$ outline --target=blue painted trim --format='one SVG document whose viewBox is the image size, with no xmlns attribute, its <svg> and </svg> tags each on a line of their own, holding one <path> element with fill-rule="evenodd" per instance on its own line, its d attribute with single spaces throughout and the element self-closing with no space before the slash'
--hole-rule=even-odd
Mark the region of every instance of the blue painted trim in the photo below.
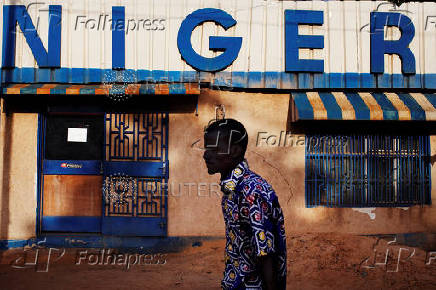
<svg viewBox="0 0 436 290">
<path fill-rule="evenodd" d="M 42 216 L 42 230 L 45 231 L 75 232 L 94 232 L 96 233 L 101 232 L 101 217 L 99 216 L 96 217 L 92 216 Z"/>
<path fill-rule="evenodd" d="M 117 249 L 134 249 L 135 253 L 150 252 L 154 253 L 163 252 L 177 252 L 182 250 L 186 247 L 190 247 L 195 243 L 202 241 L 221 239 L 225 237 L 215 237 L 211 236 L 199 237 L 193 236 L 175 237 L 128 237 L 110 236 L 94 234 L 83 234 L 79 235 L 73 234 L 48 234 L 37 238 L 33 238 L 26 240 L 0 240 L 0 250 L 22 247 L 29 245 L 38 245 L 47 247 L 62 248 L 94 248 Z"/>
<path fill-rule="evenodd" d="M 328 88 L 329 86 L 329 76 L 325 74 L 321 73 L 315 73 L 313 74 L 314 80 L 314 87 L 319 88 Z"/>
<path fill-rule="evenodd" d="M 179 83 L 175 84 L 170 84 L 169 87 L 169 94 L 186 94 L 186 89 L 184 84 L 182 83 Z"/>
<path fill-rule="evenodd" d="M 37 69 L 24 67 L 26 68 L 2 68 L 2 83 L 36 83 L 40 82 L 49 83 L 60 83 L 59 90 L 63 90 L 61 84 L 85 84 L 115 82 L 135 83 L 140 82 L 150 83 L 165 82 L 173 83 L 190 82 L 211 82 L 215 85 L 239 88 L 265 88 L 288 89 L 313 89 L 328 88 L 332 89 L 357 88 L 367 89 L 372 88 L 398 88 L 402 80 L 404 84 L 403 89 L 412 88 L 419 88 L 436 89 L 436 74 L 420 74 L 407 76 L 396 74 L 342 73 L 298 73 L 276 72 L 226 72 L 212 73 L 193 71 L 172 71 L 128 70 L 116 71 L 111 69 L 83 68 L 75 68 Z"/>
<path fill-rule="evenodd" d="M 264 76 L 265 82 L 264 87 L 266 88 L 277 89 L 279 88 L 278 84 L 276 80 L 280 78 L 280 73 L 278 72 L 265 72 L 265 78 Z"/>
<path fill-rule="evenodd" d="M 101 175 L 101 160 L 43 160 L 43 174 L 60 175 L 68 175 L 72 174 L 77 175 Z"/>
<path fill-rule="evenodd" d="M 313 120 L 314 114 L 312 106 L 307 97 L 307 93 L 303 92 L 296 92 L 291 94 L 296 107 L 297 115 L 294 119 L 301 120 Z M 320 98 L 325 108 L 327 115 L 327 119 L 332 120 L 342 120 L 342 110 L 335 98 L 330 92 L 319 92 Z M 383 112 L 383 120 L 399 120 L 399 113 L 398 111 L 384 93 L 372 93 L 372 95 L 382 110 Z M 346 93 L 347 98 L 353 107 L 355 112 L 356 120 L 370 120 L 370 110 L 359 94 L 355 93 Z M 424 110 L 410 94 L 399 93 L 398 96 L 408 108 L 411 114 L 411 120 L 417 120 L 426 121 L 426 115 Z M 432 105 L 436 108 L 436 94 L 425 94 L 425 96 Z"/>
<path fill-rule="evenodd" d="M 331 93 L 319 93 L 319 95 L 322 101 L 327 112 L 327 119 L 332 120 L 341 120 L 342 118 L 342 110 L 337 103 L 335 98 L 334 97 Z"/>
<path fill-rule="evenodd" d="M 118 174 L 122 173 L 131 176 L 157 177 L 165 177 L 166 174 L 162 171 L 163 166 L 163 162 L 145 162 L 137 161 L 139 162 L 129 161 L 112 161 L 108 162 L 106 160 L 103 164 L 103 172 L 104 176 Z M 165 167 L 168 168 L 168 166 Z"/>
<path fill-rule="evenodd" d="M 125 6 L 113 6 L 112 9 L 112 69 L 125 69 Z"/>
<path fill-rule="evenodd" d="M 416 101 L 414 98 L 413 98 L 408 94 L 398 94 L 399 97 L 409 109 L 411 114 L 411 119 L 414 120 L 421 120 L 425 121 L 426 120 L 426 116 L 425 112 L 421 107 Z"/>
<path fill-rule="evenodd" d="M 387 97 L 382 93 L 373 93 L 372 95 L 377 102 L 380 106 L 383 112 L 383 120 L 397 120 L 399 119 L 398 112 L 396 109 Z"/>
<path fill-rule="evenodd" d="M 434 108 L 436 108 L 436 94 L 424 94 L 429 102 L 433 105 Z"/>
<path fill-rule="evenodd" d="M 310 73 L 302 73 L 298 74 L 298 87 L 304 89 L 310 89 L 312 87 L 311 82 Z"/>
<path fill-rule="evenodd" d="M 42 208 L 41 202 L 42 182 L 42 162 L 43 143 L 44 129 L 43 125 L 44 123 L 44 119 L 42 115 L 38 112 L 38 118 L 37 141 L 37 197 L 36 218 L 35 231 L 35 235 L 38 236 L 41 231 L 41 226 L 40 219 L 41 217 L 40 213 Z"/>
<path fill-rule="evenodd" d="M 27 240 L 0 240 L 0 250 L 4 250 L 8 249 L 13 248 L 23 247 L 29 244 L 29 241 Z"/>
<path fill-rule="evenodd" d="M 346 96 L 352 105 L 354 109 L 356 118 L 358 120 L 370 120 L 370 110 L 361 97 L 356 93 L 347 93 Z"/>
<path fill-rule="evenodd" d="M 420 75 L 423 80 L 422 88 L 423 87 L 431 89 L 436 89 L 436 74 L 427 74 L 425 75 Z"/>
<path fill-rule="evenodd" d="M 145 218 L 141 217 L 133 217 L 113 216 L 109 217 L 105 215 L 102 219 L 102 232 L 106 234 L 126 236 L 166 236 L 166 217 L 149 217 Z"/>
<path fill-rule="evenodd" d="M 335 88 L 345 88 L 345 80 L 344 82 L 345 76 L 347 74 L 337 73 L 331 73 L 329 74 L 330 78 L 329 83 L 330 83 L 330 87 Z"/>
<path fill-rule="evenodd" d="M 297 117 L 298 119 L 305 120 L 310 120 L 314 119 L 314 114 L 312 106 L 309 101 L 307 97 L 306 93 L 293 93 L 292 96 L 296 106 L 298 116 Z"/>
<path fill-rule="evenodd" d="M 357 73 L 348 73 L 346 74 L 345 75 L 345 84 L 346 88 L 359 88 L 359 74 Z"/>
</svg>

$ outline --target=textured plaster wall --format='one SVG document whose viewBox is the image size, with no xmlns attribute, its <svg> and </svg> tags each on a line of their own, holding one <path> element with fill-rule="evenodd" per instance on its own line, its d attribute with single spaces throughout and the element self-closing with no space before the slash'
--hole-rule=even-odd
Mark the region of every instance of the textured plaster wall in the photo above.
<svg viewBox="0 0 436 290">
<path fill-rule="evenodd" d="M 269 147 L 264 141 L 256 147 L 256 139 L 260 131 L 263 137 L 273 135 L 279 136 L 281 131 L 285 131 L 288 113 L 289 95 L 213 91 L 204 89 L 199 97 L 197 117 L 194 113 L 170 113 L 169 153 L 170 169 L 168 207 L 168 236 L 221 236 L 225 233 L 220 203 L 221 193 L 218 186 L 219 175 L 209 176 L 202 158 L 201 142 L 204 127 L 215 115 L 215 106 L 220 103 L 226 107 L 226 117 L 238 119 L 246 126 L 249 136 L 249 144 L 246 156 L 252 170 L 260 174 L 268 180 L 276 191 L 285 214 L 286 230 L 290 232 L 335 232 L 365 234 L 419 232 L 436 232 L 436 210 L 434 206 L 415 206 L 407 209 L 397 208 L 377 208 L 366 213 L 347 208 L 338 209 L 330 208 L 305 208 L 304 181 L 304 143 L 295 144 L 298 137 L 293 138 L 295 146 L 282 146 L 272 145 L 273 139 L 269 140 Z M 37 114 L 15 113 L 6 117 L 3 113 L 1 117 L 0 152 L 0 212 L 0 239 L 26 239 L 35 236 L 36 204 L 36 178 Z M 436 200 L 436 136 L 432 136 L 432 201 Z"/>
<path fill-rule="evenodd" d="M 224 235 L 224 225 L 220 203 L 219 175 L 209 176 L 202 158 L 202 151 L 196 148 L 201 142 L 191 145 L 198 140 L 202 140 L 204 126 L 215 116 L 215 105 L 224 104 L 226 111 L 226 117 L 237 119 L 245 125 L 249 135 L 249 143 L 246 157 L 252 170 L 260 174 L 270 182 L 277 193 L 285 215 L 286 232 L 335 232 L 365 234 L 436 231 L 436 208 L 432 206 L 414 206 L 407 209 L 397 208 L 377 208 L 368 212 L 372 215 L 349 208 L 305 208 L 304 175 L 304 146 L 302 141 L 295 146 L 267 146 L 264 139 L 260 146 L 256 146 L 257 137 L 260 131 L 263 137 L 271 135 L 279 135 L 281 131 L 285 131 L 288 113 L 289 95 L 213 91 L 205 89 L 200 95 L 198 105 L 198 117 L 194 113 L 170 114 L 169 154 L 170 168 L 169 189 L 168 230 L 169 236 L 208 235 Z M 436 201 L 436 162 L 432 167 L 432 199 Z M 432 135 L 431 140 L 433 161 L 436 154 L 436 137 Z"/>
<path fill-rule="evenodd" d="M 38 118 L 37 114 L 19 113 L 9 114 L 7 117 L 3 112 L 1 116 L 0 147 L 0 174 L 1 178 L 0 187 L 0 207 L 1 211 L 0 220 L 0 239 L 6 239 L 10 240 L 21 239 L 27 239 L 35 236 L 36 204 L 37 145 L 37 123 Z"/>
</svg>

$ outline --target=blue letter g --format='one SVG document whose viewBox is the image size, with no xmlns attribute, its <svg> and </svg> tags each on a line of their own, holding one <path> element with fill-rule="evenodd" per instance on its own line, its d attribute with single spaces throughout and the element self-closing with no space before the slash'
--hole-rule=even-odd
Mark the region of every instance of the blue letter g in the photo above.
<svg viewBox="0 0 436 290">
<path fill-rule="evenodd" d="M 203 57 L 195 52 L 190 41 L 193 30 L 198 26 L 205 22 L 210 21 L 222 26 L 226 30 L 236 24 L 236 21 L 227 13 L 220 9 L 208 8 L 197 10 L 187 16 L 183 21 L 178 32 L 177 44 L 181 55 L 186 62 L 197 70 L 213 72 L 223 70 L 233 62 L 237 57 L 242 44 L 242 37 L 225 37 L 209 36 L 209 49 L 216 51 L 223 51 L 222 55 L 212 58 Z"/>
</svg>

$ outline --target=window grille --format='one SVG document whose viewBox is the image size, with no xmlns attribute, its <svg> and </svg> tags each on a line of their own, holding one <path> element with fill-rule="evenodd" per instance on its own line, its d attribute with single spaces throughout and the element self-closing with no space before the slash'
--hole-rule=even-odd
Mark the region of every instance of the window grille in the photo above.
<svg viewBox="0 0 436 290">
<path fill-rule="evenodd" d="M 431 203 L 430 144 L 430 136 L 401 136 L 379 135 L 306 135 L 305 155 L 305 181 L 306 207 L 324 206 L 331 207 L 397 207 Z"/>
</svg>

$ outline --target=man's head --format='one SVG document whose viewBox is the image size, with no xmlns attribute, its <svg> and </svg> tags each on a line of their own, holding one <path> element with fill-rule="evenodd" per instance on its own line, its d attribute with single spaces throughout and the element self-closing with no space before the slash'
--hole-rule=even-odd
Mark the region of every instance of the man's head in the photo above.
<svg viewBox="0 0 436 290">
<path fill-rule="evenodd" d="M 204 133 L 204 141 L 205 151 L 203 157 L 207 166 L 209 174 L 221 173 L 222 176 L 226 174 L 236 167 L 238 163 L 244 160 L 245 153 L 248 142 L 248 135 L 243 125 L 239 122 L 233 119 L 222 119 L 209 124 Z"/>
</svg>

